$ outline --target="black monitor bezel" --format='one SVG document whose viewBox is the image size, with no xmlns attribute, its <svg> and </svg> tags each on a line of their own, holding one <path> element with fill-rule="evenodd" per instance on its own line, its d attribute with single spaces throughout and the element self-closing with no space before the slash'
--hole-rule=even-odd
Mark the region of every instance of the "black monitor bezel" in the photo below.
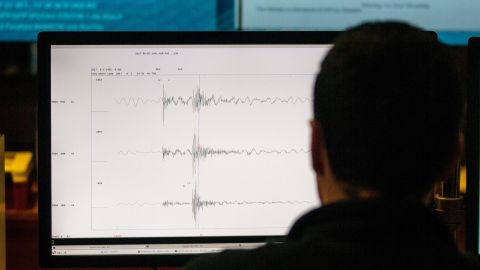
<svg viewBox="0 0 480 270">
<path fill-rule="evenodd" d="M 193 255 L 158 255 L 116 256 L 52 256 L 51 251 L 51 130 L 50 63 L 50 45 L 153 45 L 160 44 L 171 45 L 175 44 L 182 45 L 201 44 L 206 45 L 233 44 L 279 44 L 291 45 L 300 44 L 310 45 L 317 44 L 332 44 L 339 32 L 310 31 L 304 32 L 271 32 L 264 31 L 260 32 L 41 32 L 38 37 L 38 71 L 39 76 L 37 153 L 39 188 L 39 257 L 41 266 L 67 267 L 78 266 L 90 267 L 109 266 L 181 266 Z M 266 241 L 265 237 L 206 237 L 201 239 L 202 242 L 232 241 L 240 239 L 244 242 L 251 242 Z M 121 239 L 109 238 L 108 243 L 152 243 L 159 238 L 125 238 Z M 98 244 L 107 243 L 106 239 L 61 239 L 63 244 L 73 243 Z M 188 238 L 163 238 L 164 242 L 188 242 Z"/>
<path fill-rule="evenodd" d="M 480 144 L 479 140 L 480 136 L 480 49 L 480 37 L 469 38 L 468 51 L 468 56 L 469 82 L 467 94 L 467 114 L 466 151 L 467 173 L 467 186 L 466 209 L 467 213 L 466 226 L 466 246 L 467 250 L 477 255 L 480 255 L 479 242 L 479 231 L 480 227 L 479 218 L 480 204 L 479 206 L 480 154 Z"/>
</svg>

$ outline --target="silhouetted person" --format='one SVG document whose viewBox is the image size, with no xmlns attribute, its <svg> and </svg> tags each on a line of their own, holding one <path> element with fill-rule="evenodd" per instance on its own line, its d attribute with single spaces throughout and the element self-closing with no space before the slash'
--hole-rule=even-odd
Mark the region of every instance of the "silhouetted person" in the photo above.
<svg viewBox="0 0 480 270">
<path fill-rule="evenodd" d="M 311 122 L 311 138 L 312 162 L 322 206 L 306 214 L 294 224 L 285 243 L 268 245 L 252 250 L 230 251 L 199 257 L 188 265 L 188 269 L 454 269 L 478 269 L 477 263 L 458 252 L 450 231 L 428 206 L 434 184 L 448 177 L 453 171 L 462 153 L 464 145 L 460 130 L 465 107 L 464 93 L 446 48 L 432 34 L 402 23 L 367 23 L 349 30 L 339 37 L 322 63 L 314 89 L 314 118 Z"/>
</svg>

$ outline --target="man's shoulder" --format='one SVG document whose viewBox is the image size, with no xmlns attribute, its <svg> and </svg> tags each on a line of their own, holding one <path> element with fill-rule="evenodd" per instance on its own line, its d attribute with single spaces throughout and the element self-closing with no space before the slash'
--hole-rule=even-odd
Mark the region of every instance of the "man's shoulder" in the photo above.
<svg viewBox="0 0 480 270">
<path fill-rule="evenodd" d="M 349 256 L 348 247 L 342 247 L 342 253 L 335 249 L 328 251 L 321 245 L 319 246 L 321 250 L 314 251 L 296 243 L 290 243 L 288 244 L 270 244 L 263 247 L 251 250 L 230 250 L 215 254 L 200 256 L 189 263 L 184 270 L 248 269 L 252 270 L 259 269 L 305 269 L 313 267 L 320 267 L 324 269 L 332 269 L 341 265 L 344 269 L 366 266 L 371 267 L 370 269 L 384 269 L 385 266 L 389 269 L 403 269 L 417 266 L 421 268 L 435 265 L 435 269 L 448 269 L 469 270 L 480 269 L 480 262 L 476 256 L 467 256 L 463 254 L 446 254 L 440 258 L 434 258 L 417 254 L 414 257 L 398 255 L 388 256 L 388 252 L 377 256 L 387 255 L 384 259 L 379 258 L 375 259 L 369 256 L 367 252 L 363 254 L 371 259 L 365 260 L 355 256 L 363 253 L 358 252 Z"/>
<path fill-rule="evenodd" d="M 458 252 L 450 233 L 439 218 L 430 210 L 420 205 L 401 205 L 380 201 L 346 203 L 327 206 L 317 209 L 303 216 L 292 228 L 285 243 L 277 244 L 268 244 L 257 249 L 245 250 L 225 251 L 217 254 L 201 256 L 191 262 L 185 269 L 302 269 L 314 266 L 323 269 L 350 269 L 358 267 L 372 269 L 406 269 L 413 268 L 440 269 L 480 269 L 474 261 Z"/>
<path fill-rule="evenodd" d="M 185 269 L 188 270 L 199 269 L 197 270 L 208 269 L 270 269 L 274 268 L 279 269 L 283 268 L 287 269 L 291 269 L 290 264 L 294 264 L 291 266 L 298 266 L 298 262 L 295 262 L 294 258 L 298 258 L 298 254 L 303 252 L 304 250 L 301 246 L 296 243 L 291 243 L 287 244 L 268 244 L 262 247 L 251 250 L 228 250 L 215 254 L 200 256 L 189 263 Z"/>
</svg>

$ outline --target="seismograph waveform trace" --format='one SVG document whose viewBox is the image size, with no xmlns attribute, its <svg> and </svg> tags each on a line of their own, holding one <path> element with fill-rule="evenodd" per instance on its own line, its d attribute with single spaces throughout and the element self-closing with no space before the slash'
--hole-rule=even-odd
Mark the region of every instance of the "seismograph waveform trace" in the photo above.
<svg viewBox="0 0 480 270">
<path fill-rule="evenodd" d="M 302 154 L 307 154 L 311 151 L 302 148 L 296 149 L 295 148 L 289 149 L 258 149 L 254 148 L 246 149 L 220 149 L 201 145 L 199 137 L 194 133 L 192 146 L 191 149 L 171 149 L 164 147 L 160 150 L 148 151 L 130 150 L 120 151 L 117 153 L 124 156 L 131 155 L 136 155 L 161 154 L 163 159 L 170 157 L 174 158 L 178 156 L 191 156 L 192 160 L 192 169 L 193 173 L 196 173 L 200 160 L 215 156 L 242 155 L 248 156 L 257 155 L 270 155 L 274 154 L 279 155 Z"/>
<path fill-rule="evenodd" d="M 117 98 L 114 99 L 117 105 L 132 106 L 136 108 L 142 105 L 146 105 L 151 104 L 155 105 L 160 104 L 162 105 L 162 118 L 165 122 L 165 111 L 170 106 L 192 106 L 193 112 L 200 112 L 202 107 L 219 106 L 223 104 L 238 105 L 247 105 L 251 106 L 259 104 L 267 104 L 271 105 L 280 104 L 302 104 L 311 102 L 311 98 L 292 97 L 294 96 L 284 97 L 263 97 L 265 98 L 245 96 L 247 97 L 237 97 L 233 96 L 227 97 L 222 96 L 208 95 L 198 87 L 193 91 L 191 96 L 170 96 L 166 95 L 164 86 L 162 86 L 162 98 L 146 98 L 133 96 Z"/>
<path fill-rule="evenodd" d="M 248 206 L 257 205 L 261 206 L 274 205 L 296 205 L 315 204 L 315 201 L 299 200 L 274 200 L 270 201 L 266 200 L 258 200 L 254 201 L 242 200 L 208 200 L 202 199 L 200 195 L 197 187 L 195 187 L 192 192 L 191 201 L 182 201 L 166 200 L 158 202 L 122 202 L 117 204 L 117 206 L 130 207 L 153 207 L 157 206 L 166 207 L 177 207 L 190 206 L 192 214 L 194 221 L 197 221 L 198 219 L 199 212 L 209 207 L 243 206 Z"/>
<path fill-rule="evenodd" d="M 258 104 L 290 104 L 304 103 L 311 102 L 311 98 L 303 98 L 290 96 L 285 98 L 277 97 L 268 97 L 262 98 L 245 96 L 247 97 L 234 97 L 236 96 L 227 97 L 211 95 L 209 96 L 197 88 L 197 90 L 192 93 L 192 96 L 185 97 L 181 96 L 166 96 L 164 90 L 162 98 L 150 98 L 136 97 L 132 96 L 128 97 L 114 98 L 116 104 L 121 105 L 137 107 L 140 105 L 153 104 L 161 104 L 166 109 L 167 107 L 172 105 L 177 106 L 192 106 L 193 111 L 199 111 L 203 107 L 214 106 L 218 106 L 222 104 L 231 104 L 235 105 L 244 104 L 251 106 Z"/>
<path fill-rule="evenodd" d="M 188 194 L 183 193 L 182 199 L 175 196 L 169 199 L 145 201 L 121 202 L 110 206 L 113 207 L 142 207 L 183 208 L 190 211 L 196 228 L 200 227 L 201 212 L 207 208 L 224 207 L 268 207 L 272 206 L 287 207 L 291 205 L 308 206 L 316 204 L 316 201 L 301 200 L 277 198 L 268 200 L 268 197 L 241 199 L 215 196 L 216 199 L 202 197 L 200 190 L 201 176 L 201 162 L 207 159 L 235 157 L 264 158 L 269 159 L 265 156 L 277 156 L 304 155 L 310 153 L 309 149 L 282 146 L 278 148 L 261 146 L 266 144 L 259 143 L 244 145 L 215 146 L 201 143 L 200 136 L 202 113 L 208 107 L 218 107 L 222 109 L 228 106 L 238 106 L 242 109 L 254 110 L 256 106 L 262 111 L 271 109 L 276 112 L 288 106 L 298 106 L 294 108 L 300 110 L 313 100 L 309 98 L 296 96 L 290 91 L 272 95 L 252 94 L 232 95 L 215 91 L 204 91 L 200 84 L 200 77 L 198 83 L 180 91 L 173 91 L 178 89 L 167 89 L 168 83 L 160 86 L 154 95 L 149 96 L 133 95 L 113 98 L 115 104 L 119 107 L 141 108 L 143 105 L 156 110 L 162 110 L 162 121 L 164 128 L 168 128 L 165 124 L 166 111 L 178 108 L 182 114 L 191 109 L 194 124 L 193 137 L 190 143 L 183 143 L 179 145 L 165 141 L 155 147 L 142 149 L 128 148 L 118 151 L 117 155 L 127 158 L 131 157 L 148 158 L 153 157 L 156 162 L 161 162 L 178 158 L 187 164 L 191 159 L 192 176 L 190 180 L 192 184 L 191 199 L 187 199 Z M 144 116 L 142 109 L 133 111 Z M 270 194 L 268 188 L 265 194 Z M 227 109 L 226 114 L 231 112 Z M 187 90 L 191 88 L 191 93 Z M 294 95 L 287 94 L 289 92 Z"/>
</svg>

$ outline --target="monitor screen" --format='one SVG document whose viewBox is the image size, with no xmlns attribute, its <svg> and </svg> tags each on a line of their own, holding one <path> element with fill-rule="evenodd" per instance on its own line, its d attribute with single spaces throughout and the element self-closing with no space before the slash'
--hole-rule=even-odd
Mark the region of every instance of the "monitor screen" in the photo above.
<svg viewBox="0 0 480 270">
<path fill-rule="evenodd" d="M 480 123 L 480 110 L 479 106 L 480 102 L 480 38 L 470 38 L 468 51 L 470 80 L 468 91 L 467 108 L 466 157 L 467 167 L 467 217 L 467 231 L 466 244 L 468 249 L 475 254 L 480 255 L 480 225 L 479 221 L 480 209 Z"/>
<path fill-rule="evenodd" d="M 421 1 L 399 0 L 394 1 L 386 0 L 374 1 L 352 0 L 332 0 L 328 1 L 302 0 L 293 1 L 285 0 L 266 0 L 262 1 L 250 0 L 242 0 L 241 10 L 240 27 L 245 30 L 305 30 L 340 31 L 368 20 L 397 20 L 406 21 L 430 31 L 436 31 L 440 40 L 448 44 L 457 45 L 466 45 L 470 36 L 480 35 L 480 20 L 478 20 L 478 10 L 480 10 L 480 2 L 468 0 L 451 1 L 447 0 L 427 0 Z"/>
<path fill-rule="evenodd" d="M 234 29 L 236 12 L 234 0 L 184 0 L 180 1 L 174 0 L 149 0 L 123 1 L 100 0 L 78 1 L 52 0 L 0 0 L 0 41 L 20 41 L 35 42 L 38 32 L 43 31 L 156 31 L 160 30 L 179 31 Z"/>
<path fill-rule="evenodd" d="M 334 33 L 304 32 L 269 33 L 265 32 L 197 32 L 196 33 L 42 33 L 39 38 L 40 111 L 39 120 L 39 151 L 41 256 L 42 264 L 55 265 L 117 265 L 121 262 L 138 265 L 167 264 L 181 264 L 195 254 L 216 252 L 229 248 L 251 248 L 261 246 L 267 241 L 281 241 L 295 220 L 308 210 L 319 206 L 313 171 L 310 167 L 309 120 L 312 116 L 312 89 L 322 59 L 328 51 Z"/>
</svg>

